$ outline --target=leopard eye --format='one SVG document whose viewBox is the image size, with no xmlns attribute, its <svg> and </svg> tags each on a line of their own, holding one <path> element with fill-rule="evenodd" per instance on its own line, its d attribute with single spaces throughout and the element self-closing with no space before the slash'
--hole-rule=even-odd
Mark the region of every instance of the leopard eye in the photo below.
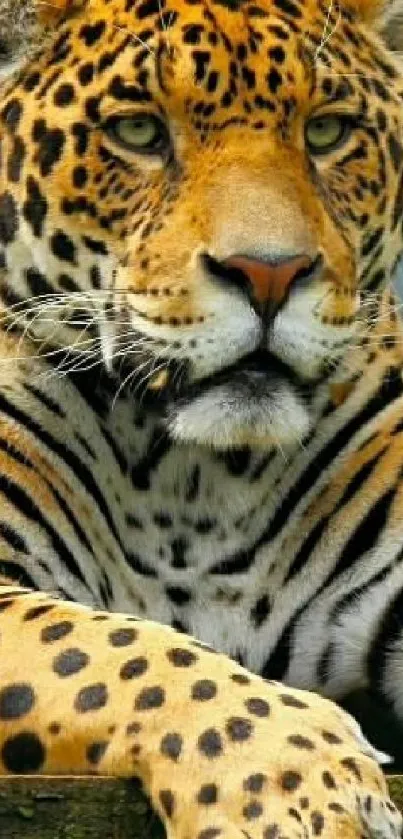
<svg viewBox="0 0 403 839">
<path fill-rule="evenodd" d="M 352 125 L 351 120 L 347 117 L 335 115 L 313 117 L 307 122 L 305 130 L 305 136 L 307 145 L 311 153 L 316 154 L 323 154 L 334 150 L 347 140 L 351 130 Z"/>
<path fill-rule="evenodd" d="M 169 146 L 169 138 L 167 130 L 164 124 L 156 116 L 145 114 L 140 114 L 132 116 L 113 117 L 109 119 L 106 128 L 109 137 L 127 150 L 137 153 L 146 154 L 160 153 Z"/>
</svg>

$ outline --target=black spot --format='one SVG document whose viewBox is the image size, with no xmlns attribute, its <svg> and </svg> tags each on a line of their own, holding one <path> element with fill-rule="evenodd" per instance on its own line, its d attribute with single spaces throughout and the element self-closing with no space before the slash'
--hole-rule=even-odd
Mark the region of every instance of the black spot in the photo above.
<svg viewBox="0 0 403 839">
<path fill-rule="evenodd" d="M 205 77 L 211 58 L 211 53 L 206 50 L 193 50 L 192 55 L 195 65 L 195 79 L 196 83 L 201 83 Z"/>
<path fill-rule="evenodd" d="M 333 789 L 336 788 L 336 783 L 333 776 L 329 771 L 325 770 L 322 774 L 322 779 L 325 787 L 329 789 Z"/>
<path fill-rule="evenodd" d="M 196 532 L 201 535 L 205 535 L 211 532 L 217 524 L 217 520 L 215 519 L 203 518 L 196 521 L 194 527 Z"/>
<path fill-rule="evenodd" d="M 345 811 L 344 807 L 340 804 L 337 802 L 330 802 L 328 805 L 328 809 L 334 812 L 339 813 L 344 813 Z"/>
<path fill-rule="evenodd" d="M 211 699 L 215 697 L 217 693 L 217 686 L 215 682 L 209 679 L 201 679 L 194 683 L 192 687 L 191 696 L 193 700 L 202 701 L 206 701 Z"/>
<path fill-rule="evenodd" d="M 279 698 L 280 698 L 281 702 L 286 706 L 295 708 L 300 709 L 307 709 L 309 706 L 305 703 L 296 697 L 291 694 L 281 694 Z"/>
<path fill-rule="evenodd" d="M 273 60 L 280 64 L 284 62 L 285 58 L 285 53 L 284 48 L 278 45 L 274 47 L 269 49 L 269 57 Z"/>
<path fill-rule="evenodd" d="M 203 784 L 200 789 L 197 796 L 197 801 L 199 804 L 203 804 L 207 805 L 216 803 L 218 799 L 218 790 L 217 785 L 213 783 Z"/>
<path fill-rule="evenodd" d="M 322 736 L 325 741 L 333 745 L 341 744 L 342 743 L 342 739 L 337 735 L 333 732 L 327 731 L 322 731 Z"/>
<path fill-rule="evenodd" d="M 88 146 L 89 128 L 83 123 L 74 123 L 71 129 L 71 131 L 76 141 L 75 148 L 75 154 L 81 157 L 86 153 Z"/>
<path fill-rule="evenodd" d="M 83 241 L 87 248 L 94 253 L 102 255 L 108 255 L 108 250 L 104 242 L 99 240 L 94 239 L 89 236 L 83 236 Z"/>
<path fill-rule="evenodd" d="M 91 25 L 87 24 L 82 27 L 79 33 L 79 37 L 83 40 L 86 46 L 89 47 L 93 46 L 102 36 L 105 31 L 106 27 L 106 21 L 101 20 L 96 23 Z"/>
<path fill-rule="evenodd" d="M 26 715 L 33 707 L 35 700 L 35 695 L 31 686 L 26 683 L 16 683 L 0 689 L 0 720 L 14 720 Z"/>
<path fill-rule="evenodd" d="M 201 37 L 204 31 L 204 27 L 200 24 L 188 24 L 183 27 L 183 41 L 188 44 L 195 45 L 199 44 L 201 40 Z"/>
<path fill-rule="evenodd" d="M 108 746 L 108 741 L 97 741 L 99 742 L 94 742 L 89 745 L 86 752 L 88 762 L 92 764 L 92 765 L 96 765 L 100 762 L 104 755 Z"/>
<path fill-rule="evenodd" d="M 7 176 L 9 181 L 13 183 L 18 183 L 20 180 L 22 168 L 26 152 L 26 147 L 24 141 L 18 136 L 13 139 L 13 146 L 8 158 L 7 167 Z"/>
<path fill-rule="evenodd" d="M 66 139 L 64 131 L 58 128 L 54 129 L 47 129 L 46 124 L 42 119 L 34 125 L 34 138 L 38 145 L 38 149 L 33 160 L 39 164 L 41 176 L 45 177 L 52 173 L 54 166 L 61 158 Z"/>
<path fill-rule="evenodd" d="M 137 633 L 135 629 L 131 628 L 122 628 L 112 631 L 109 635 L 109 643 L 114 647 L 122 647 L 127 646 L 131 644 L 135 641 L 137 637 Z"/>
<path fill-rule="evenodd" d="M 88 62 L 80 67 L 78 71 L 78 78 L 81 85 L 84 86 L 88 85 L 92 81 L 94 74 L 94 66 L 92 62 Z"/>
<path fill-rule="evenodd" d="M 169 660 L 174 666 L 179 667 L 188 667 L 192 665 L 197 661 L 197 657 L 194 653 L 189 650 L 185 648 L 173 648 L 167 652 L 167 656 Z"/>
<path fill-rule="evenodd" d="M 0 195 L 0 242 L 4 245 L 8 245 L 14 240 L 18 227 L 18 221 L 17 208 L 14 200 L 11 194 L 7 192 Z"/>
<path fill-rule="evenodd" d="M 85 107 L 85 111 L 87 116 L 91 121 L 95 123 L 99 123 L 101 119 L 100 110 L 99 111 L 100 101 L 100 97 L 89 97 L 86 102 Z"/>
<path fill-rule="evenodd" d="M 158 0 L 147 0 L 139 5 L 136 10 L 136 14 L 139 20 L 141 20 L 147 17 L 152 15 L 156 15 L 160 13 L 165 3 L 158 4 Z"/>
<path fill-rule="evenodd" d="M 41 78 L 39 71 L 34 71 L 28 75 L 25 79 L 23 83 L 23 87 L 25 91 L 30 92 L 34 90 L 40 82 Z"/>
<path fill-rule="evenodd" d="M 146 711 L 161 707 L 165 701 L 165 692 L 163 688 L 159 686 L 155 686 L 151 687 L 145 688 L 137 695 L 134 706 L 136 711 Z"/>
<path fill-rule="evenodd" d="M 172 817 L 174 810 L 175 803 L 173 794 L 172 794 L 171 790 L 166 789 L 160 791 L 159 795 L 159 799 L 162 806 L 165 812 L 168 817 Z"/>
<path fill-rule="evenodd" d="M 295 3 L 290 0 L 274 0 L 274 5 L 283 12 L 287 15 L 293 18 L 301 18 L 301 11 Z"/>
<path fill-rule="evenodd" d="M 244 817 L 248 820 L 253 820 L 260 817 L 263 813 L 263 809 L 262 805 L 259 801 L 253 800 L 246 805 L 243 809 L 243 813 Z"/>
<path fill-rule="evenodd" d="M 245 674 L 239 673 L 233 673 L 230 677 L 232 681 L 238 684 L 243 685 L 249 685 L 251 680 L 250 681 L 250 677 Z"/>
<path fill-rule="evenodd" d="M 300 785 L 302 781 L 302 777 L 298 772 L 291 770 L 287 770 L 281 775 L 280 782 L 282 788 L 286 791 L 290 792 L 296 790 Z"/>
<path fill-rule="evenodd" d="M 154 514 L 153 519 L 155 523 L 162 529 L 169 529 L 172 525 L 172 520 L 171 516 L 167 513 L 161 512 L 157 512 L 159 513 Z"/>
<path fill-rule="evenodd" d="M 98 289 L 101 287 L 101 274 L 99 269 L 97 265 L 93 265 L 90 270 L 90 281 L 93 288 Z"/>
<path fill-rule="evenodd" d="M 117 75 L 112 80 L 109 86 L 108 91 L 109 95 L 119 101 L 142 102 L 151 100 L 151 95 L 148 90 L 135 85 L 125 84 L 125 83 L 121 76 Z"/>
<path fill-rule="evenodd" d="M 40 190 L 38 182 L 30 175 L 27 180 L 27 197 L 23 207 L 23 214 L 25 219 L 31 227 L 35 237 L 41 237 L 43 232 L 43 224 L 47 214 L 48 208 L 48 202 Z M 1 212 L 0 217 L 1 220 Z"/>
<path fill-rule="evenodd" d="M 88 174 L 87 169 L 83 166 L 78 166 L 74 168 L 72 178 L 73 186 L 78 189 L 84 187 L 87 182 L 88 178 Z"/>
<path fill-rule="evenodd" d="M 265 717 L 269 716 L 270 712 L 270 708 L 269 703 L 265 700 L 258 697 L 250 697 L 245 703 L 247 710 L 252 714 L 259 717 Z"/>
<path fill-rule="evenodd" d="M 267 76 L 267 82 L 271 93 L 276 94 L 278 89 L 282 82 L 282 77 L 276 68 L 271 68 Z"/>
<path fill-rule="evenodd" d="M 147 660 L 143 657 L 138 657 L 128 661 L 121 667 L 120 672 L 120 678 L 123 680 L 129 680 L 133 678 L 136 678 L 142 675 L 146 672 L 148 668 L 148 664 Z"/>
<path fill-rule="evenodd" d="M 169 599 L 174 603 L 179 606 L 187 604 L 191 599 L 191 593 L 187 590 L 181 587 L 177 586 L 167 586 L 166 589 L 166 593 Z"/>
<path fill-rule="evenodd" d="M 33 607 L 27 610 L 28 611 L 24 614 L 23 621 L 29 621 L 34 620 L 43 615 L 48 613 L 50 611 L 55 608 L 55 604 L 45 604 L 47 603 L 41 605 Z"/>
<path fill-rule="evenodd" d="M 200 482 L 200 466 L 196 465 L 193 469 L 187 481 L 186 489 L 186 493 L 185 500 L 189 503 L 195 501 L 197 497 L 199 492 Z"/>
<path fill-rule="evenodd" d="M 69 83 L 64 83 L 57 88 L 54 95 L 54 102 L 56 106 L 61 107 L 65 107 L 69 105 L 74 101 L 75 97 L 75 93 L 73 85 Z"/>
<path fill-rule="evenodd" d="M 51 735 L 56 736 L 61 732 L 61 727 L 60 723 L 54 722 L 49 725 L 48 730 Z"/>
<path fill-rule="evenodd" d="M 264 784 L 267 779 L 265 775 L 261 773 L 252 774 L 245 779 L 243 783 L 243 789 L 248 792 L 258 793 L 262 791 Z"/>
<path fill-rule="evenodd" d="M 46 277 L 40 272 L 34 268 L 29 268 L 26 272 L 26 278 L 28 286 L 31 292 L 34 296 L 47 295 L 54 293 L 54 289 L 48 282 Z"/>
<path fill-rule="evenodd" d="M 314 743 L 308 738 L 299 734 L 291 735 L 287 738 L 289 743 L 297 748 L 308 750 L 313 750 L 315 747 Z"/>
<path fill-rule="evenodd" d="M 39 771 L 45 760 L 45 749 L 40 739 L 36 734 L 29 732 L 22 732 L 5 740 L 2 748 L 1 755 L 4 766 L 7 771 L 14 774 L 27 774 Z"/>
<path fill-rule="evenodd" d="M 312 830 L 313 836 L 317 836 L 321 835 L 324 827 L 324 818 L 322 814 L 318 811 L 313 811 L 311 814 L 311 818 Z"/>
<path fill-rule="evenodd" d="M 76 260 L 76 249 L 74 243 L 67 234 L 60 230 L 58 230 L 52 235 L 50 243 L 53 254 L 60 259 L 74 264 Z"/>
<path fill-rule="evenodd" d="M 251 611 L 251 618 L 256 628 L 260 627 L 269 615 L 270 609 L 270 605 L 269 600 L 266 594 L 260 597 L 256 602 Z"/>
<path fill-rule="evenodd" d="M 181 735 L 175 732 L 171 732 L 164 735 L 161 741 L 160 748 L 161 753 L 165 756 L 175 761 L 177 761 L 181 753 L 183 743 Z"/>
<path fill-rule="evenodd" d="M 249 739 L 253 731 L 253 726 L 250 720 L 240 717 L 231 717 L 226 724 L 226 733 L 231 740 L 235 742 L 241 742 Z"/>
<path fill-rule="evenodd" d="M 221 836 L 222 831 L 220 828 L 208 827 L 210 828 L 206 828 L 199 832 L 197 839 L 216 839 L 220 834 Z"/>
<path fill-rule="evenodd" d="M 80 288 L 72 277 L 67 274 L 63 273 L 57 277 L 57 283 L 60 288 L 69 292 L 79 292 Z"/>
<path fill-rule="evenodd" d="M 22 105 L 19 99 L 12 99 L 4 106 L 2 113 L 2 118 L 6 126 L 11 132 L 15 132 L 17 129 L 21 118 L 22 112 Z"/>
<path fill-rule="evenodd" d="M 395 171 L 399 171 L 403 158 L 403 148 L 401 142 L 392 134 L 388 134 L 388 143 L 389 151 L 391 158 Z"/>
<path fill-rule="evenodd" d="M 204 731 L 198 738 L 198 747 L 200 752 L 209 758 L 214 758 L 221 754 L 223 749 L 222 740 L 220 733 L 215 728 L 211 728 Z"/>
<path fill-rule="evenodd" d="M 171 545 L 172 556 L 172 560 L 171 565 L 175 568 L 186 568 L 186 554 L 188 550 L 189 546 L 188 540 L 182 536 L 172 540 Z"/>
<path fill-rule="evenodd" d="M 108 700 L 108 694 L 106 685 L 103 683 L 97 683 L 81 689 L 77 695 L 74 704 L 75 710 L 81 713 L 83 713 L 100 709 L 105 706 Z"/>
<path fill-rule="evenodd" d="M 340 762 L 342 766 L 351 772 L 356 778 L 360 782 L 362 782 L 362 775 L 357 763 L 355 759 L 351 757 L 346 757 L 348 758 L 343 758 Z"/>
<path fill-rule="evenodd" d="M 126 733 L 129 737 L 130 736 L 134 734 L 138 734 L 141 730 L 141 724 L 136 721 L 129 724 L 126 729 Z"/>
<path fill-rule="evenodd" d="M 71 648 L 60 653 L 53 662 L 53 669 L 55 673 L 61 677 L 69 676 L 80 672 L 89 662 L 89 656 L 78 648 Z"/>
<path fill-rule="evenodd" d="M 61 622 L 48 626 L 43 629 L 41 633 L 41 639 L 43 643 L 52 643 L 66 637 L 73 629 L 73 623 L 69 621 L 61 621 Z"/>
</svg>

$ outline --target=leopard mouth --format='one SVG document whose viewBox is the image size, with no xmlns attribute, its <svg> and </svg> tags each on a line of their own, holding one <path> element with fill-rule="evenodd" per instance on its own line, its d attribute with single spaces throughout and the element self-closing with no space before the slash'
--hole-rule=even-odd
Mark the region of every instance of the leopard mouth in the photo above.
<svg viewBox="0 0 403 839">
<path fill-rule="evenodd" d="M 187 386 L 184 395 L 188 398 L 195 397 L 209 389 L 220 386 L 235 387 L 241 387 L 245 389 L 245 396 L 249 392 L 250 396 L 257 398 L 261 389 L 265 395 L 271 384 L 281 378 L 295 385 L 297 384 L 295 375 L 290 367 L 267 349 L 257 349 L 243 356 L 234 363 L 219 370 Z"/>
</svg>

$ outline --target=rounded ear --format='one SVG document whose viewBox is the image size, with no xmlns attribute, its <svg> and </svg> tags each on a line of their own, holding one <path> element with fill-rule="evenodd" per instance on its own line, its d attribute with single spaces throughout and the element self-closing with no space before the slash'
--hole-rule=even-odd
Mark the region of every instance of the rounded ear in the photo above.
<svg viewBox="0 0 403 839">
<path fill-rule="evenodd" d="M 356 14 L 358 19 L 364 22 L 378 34 L 384 41 L 386 46 L 393 51 L 398 52 L 403 51 L 403 0 L 346 0 L 345 5 L 350 7 Z"/>
<path fill-rule="evenodd" d="M 43 44 L 47 32 L 51 32 L 58 19 L 83 7 L 88 0 L 0 0 L 0 82 L 9 76 L 31 58 Z"/>
<path fill-rule="evenodd" d="M 390 0 L 385 4 L 381 18 L 381 22 L 380 33 L 389 48 L 395 52 L 403 52 L 403 0 Z"/>
<path fill-rule="evenodd" d="M 38 41 L 40 28 L 38 22 L 33 0 L 0 0 L 0 81 L 12 73 L 24 59 L 28 58 Z"/>
</svg>

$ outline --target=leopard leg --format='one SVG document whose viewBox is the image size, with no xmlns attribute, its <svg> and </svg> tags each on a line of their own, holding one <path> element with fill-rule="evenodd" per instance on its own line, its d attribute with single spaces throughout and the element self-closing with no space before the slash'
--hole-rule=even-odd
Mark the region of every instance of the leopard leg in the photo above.
<svg viewBox="0 0 403 839">
<path fill-rule="evenodd" d="M 139 778 L 172 839 L 276 839 L 303 839 L 316 836 L 352 839 L 368 836 L 396 839 L 402 820 L 387 796 L 386 784 L 378 765 L 347 716 L 328 700 L 255 677 L 230 659 L 162 625 L 122 615 L 97 612 L 83 606 L 9 585 L 0 586 L 0 773 L 16 773 L 92 773 Z"/>
</svg>

